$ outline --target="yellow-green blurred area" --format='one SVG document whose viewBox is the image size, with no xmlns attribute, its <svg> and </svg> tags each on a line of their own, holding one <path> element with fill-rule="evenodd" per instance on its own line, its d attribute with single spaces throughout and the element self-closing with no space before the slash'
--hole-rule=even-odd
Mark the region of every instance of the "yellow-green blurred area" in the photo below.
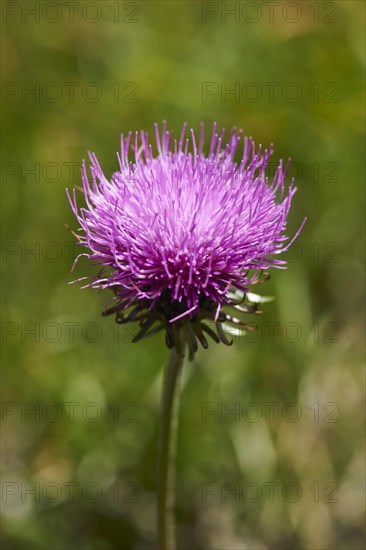
<svg viewBox="0 0 366 550">
<path fill-rule="evenodd" d="M 131 344 L 132 331 L 100 315 L 111 295 L 67 283 L 99 271 L 82 258 L 70 276 L 72 262 L 79 250 L 65 224 L 76 230 L 77 224 L 66 198 L 65 189 L 80 186 L 80 163 L 89 150 L 96 152 L 108 178 L 117 167 L 120 133 L 143 129 L 153 136 L 153 123 L 165 119 L 177 135 L 184 121 L 196 129 L 203 120 L 207 137 L 214 121 L 228 130 L 235 125 L 266 147 L 275 143 L 272 170 L 280 158 L 292 158 L 288 181 L 294 176 L 298 187 L 289 218 L 289 234 L 294 234 L 305 215 L 308 219 L 301 235 L 287 255 L 288 270 L 272 270 L 270 281 L 255 291 L 277 298 L 262 306 L 263 314 L 250 319 L 259 329 L 237 338 L 232 347 L 211 343 L 208 350 L 200 350 L 193 363 L 185 362 L 182 385 L 176 480 L 179 549 L 332 549 L 359 550 L 363 547 L 364 504 L 363 311 L 363 222 L 364 172 L 362 158 L 364 145 L 363 34 L 364 4 L 358 1 L 322 2 L 211 2 L 167 1 L 31 2 L 2 2 L 2 258 L 3 287 L 2 532 L 4 550 L 146 550 L 156 548 L 155 517 L 155 463 L 162 375 L 167 356 L 162 333 L 138 344 Z"/>
</svg>

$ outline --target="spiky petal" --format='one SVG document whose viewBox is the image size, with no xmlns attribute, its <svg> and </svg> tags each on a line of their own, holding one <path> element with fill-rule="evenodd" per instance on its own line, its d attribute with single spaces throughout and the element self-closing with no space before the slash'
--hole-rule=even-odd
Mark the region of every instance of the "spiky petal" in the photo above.
<svg viewBox="0 0 366 550">
<path fill-rule="evenodd" d="M 156 155 L 145 132 L 122 136 L 118 171 L 108 180 L 105 176 L 94 153 L 89 154 L 91 163 L 89 179 L 85 161 L 81 170 L 86 206 L 78 209 L 75 191 L 68 199 L 84 233 L 78 241 L 88 249 L 86 256 L 107 269 L 84 286 L 102 289 L 113 288 L 118 302 L 113 311 L 121 313 L 133 304 L 152 312 L 156 309 L 161 312 L 164 303 L 163 322 L 174 324 L 186 317 L 193 322 L 207 312 L 207 306 L 215 311 L 213 317 L 216 322 L 222 306 L 230 303 L 230 293 L 233 288 L 245 293 L 259 272 L 272 268 L 284 268 L 287 262 L 277 256 L 287 250 L 301 230 L 303 223 L 291 241 L 286 234 L 287 218 L 296 189 L 293 180 L 286 190 L 285 183 L 286 170 L 280 161 L 273 179 L 269 180 L 265 173 L 273 146 L 263 151 L 261 145 L 257 150 L 251 138 L 242 138 L 242 131 L 232 130 L 226 143 L 223 130 L 219 135 L 214 124 L 208 154 L 204 153 L 204 133 L 201 125 L 197 143 L 193 129 L 187 138 L 185 124 L 178 140 L 173 140 L 164 121 L 161 135 L 155 125 Z M 135 158 L 129 158 L 132 149 Z M 201 332 L 198 338 L 205 342 Z"/>
</svg>

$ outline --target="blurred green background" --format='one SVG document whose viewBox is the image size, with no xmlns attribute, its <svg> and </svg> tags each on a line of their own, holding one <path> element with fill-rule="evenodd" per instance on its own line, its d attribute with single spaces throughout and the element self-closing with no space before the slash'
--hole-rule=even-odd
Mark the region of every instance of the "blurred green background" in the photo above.
<svg viewBox="0 0 366 550">
<path fill-rule="evenodd" d="M 120 133 L 142 128 L 152 133 L 153 123 L 165 119 L 177 134 L 185 120 L 196 129 L 201 119 L 209 126 L 240 127 L 262 145 L 275 144 L 274 162 L 291 157 L 298 188 L 288 223 L 293 232 L 306 214 L 308 221 L 298 241 L 288 253 L 289 270 L 272 272 L 272 278 L 260 291 L 277 299 L 264 305 L 257 332 L 237 339 L 231 349 L 214 343 L 184 367 L 177 458 L 177 508 L 179 549 L 361 549 L 363 545 L 364 484 L 363 331 L 363 216 L 364 174 L 363 3 L 358 1 L 324 2 L 105 2 L 2 2 L 2 144 L 2 274 L 3 280 L 2 533 L 4 549 L 104 550 L 155 549 L 155 462 L 161 378 L 167 355 L 161 334 L 137 345 L 132 344 L 129 329 L 117 330 L 112 318 L 100 317 L 109 295 L 67 284 L 71 280 L 97 271 L 81 259 L 72 277 L 68 274 L 77 251 L 65 226 L 78 227 L 66 199 L 65 187 L 80 186 L 80 161 L 95 150 L 108 178 L 117 165 Z"/>
</svg>

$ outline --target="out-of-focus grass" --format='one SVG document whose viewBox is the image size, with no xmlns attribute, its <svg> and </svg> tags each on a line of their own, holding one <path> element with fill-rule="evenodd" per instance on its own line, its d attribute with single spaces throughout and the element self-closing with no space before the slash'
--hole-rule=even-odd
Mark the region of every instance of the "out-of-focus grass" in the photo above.
<svg viewBox="0 0 366 550">
<path fill-rule="evenodd" d="M 290 231 L 295 231 L 305 214 L 309 220 L 289 257 L 289 270 L 276 272 L 262 291 L 276 296 L 276 302 L 264 305 L 257 333 L 239 338 L 232 348 L 212 344 L 207 352 L 201 351 L 193 364 L 185 364 L 181 408 L 177 481 L 180 548 L 319 548 L 360 549 L 362 545 L 363 489 L 363 379 L 361 372 L 363 251 L 361 247 L 364 176 L 361 160 L 364 142 L 362 24 L 362 2 L 302 3 L 298 22 L 285 21 L 282 2 L 272 23 L 263 3 L 258 3 L 263 13 L 257 22 L 249 23 L 243 15 L 221 21 L 221 3 L 209 3 L 218 13 L 203 19 L 204 2 L 140 2 L 124 3 L 100 2 L 101 18 L 93 24 L 82 17 L 81 2 L 71 23 L 64 5 L 61 20 L 50 24 L 51 12 L 36 23 L 30 14 L 22 18 L 25 2 L 14 2 L 19 12 L 3 17 L 3 140 L 2 173 L 3 227 L 2 269 L 3 275 L 3 458 L 2 503 L 4 549 L 138 549 L 154 547 L 155 459 L 161 376 L 166 357 L 162 335 L 135 346 L 128 342 L 130 333 L 118 332 L 112 319 L 99 316 L 109 296 L 67 285 L 74 254 L 71 235 L 63 225 L 77 226 L 65 197 L 65 188 L 80 185 L 79 163 L 89 149 L 96 152 L 108 175 L 115 169 L 120 132 L 143 128 L 152 133 L 153 122 L 165 119 L 177 133 L 185 120 L 196 129 L 200 120 L 229 128 L 236 124 L 263 146 L 275 142 L 275 159 L 292 157 L 298 188 L 290 218 Z M 75 278 L 96 270 L 81 260 L 75 271 Z M 216 92 L 203 98 L 204 83 L 210 83 Z M 25 90 L 40 85 L 39 101 Z M 240 97 L 220 92 L 234 88 L 238 82 Z M 113 4 L 120 7 L 119 22 L 114 22 Z M 98 102 L 90 101 L 94 90 L 101 92 Z M 320 22 L 313 22 L 318 4 Z M 271 101 L 268 83 L 275 92 Z M 135 23 L 123 21 L 128 15 Z"/>
</svg>

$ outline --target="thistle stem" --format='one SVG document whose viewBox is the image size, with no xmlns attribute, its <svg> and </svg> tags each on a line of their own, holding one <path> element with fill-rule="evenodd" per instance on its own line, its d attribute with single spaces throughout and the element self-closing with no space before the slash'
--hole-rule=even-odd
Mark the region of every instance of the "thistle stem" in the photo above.
<svg viewBox="0 0 366 550">
<path fill-rule="evenodd" d="M 179 394 L 178 388 L 179 384 L 179 377 L 183 361 L 183 357 L 179 356 L 174 348 L 170 352 L 168 363 L 165 371 L 161 407 L 161 414 L 157 464 L 158 504 L 158 528 L 159 550 L 176 550 L 175 522 L 174 517 L 175 495 L 175 467 L 177 426 L 178 422 Z M 182 341 L 182 355 L 184 352 L 184 344 Z"/>
</svg>

